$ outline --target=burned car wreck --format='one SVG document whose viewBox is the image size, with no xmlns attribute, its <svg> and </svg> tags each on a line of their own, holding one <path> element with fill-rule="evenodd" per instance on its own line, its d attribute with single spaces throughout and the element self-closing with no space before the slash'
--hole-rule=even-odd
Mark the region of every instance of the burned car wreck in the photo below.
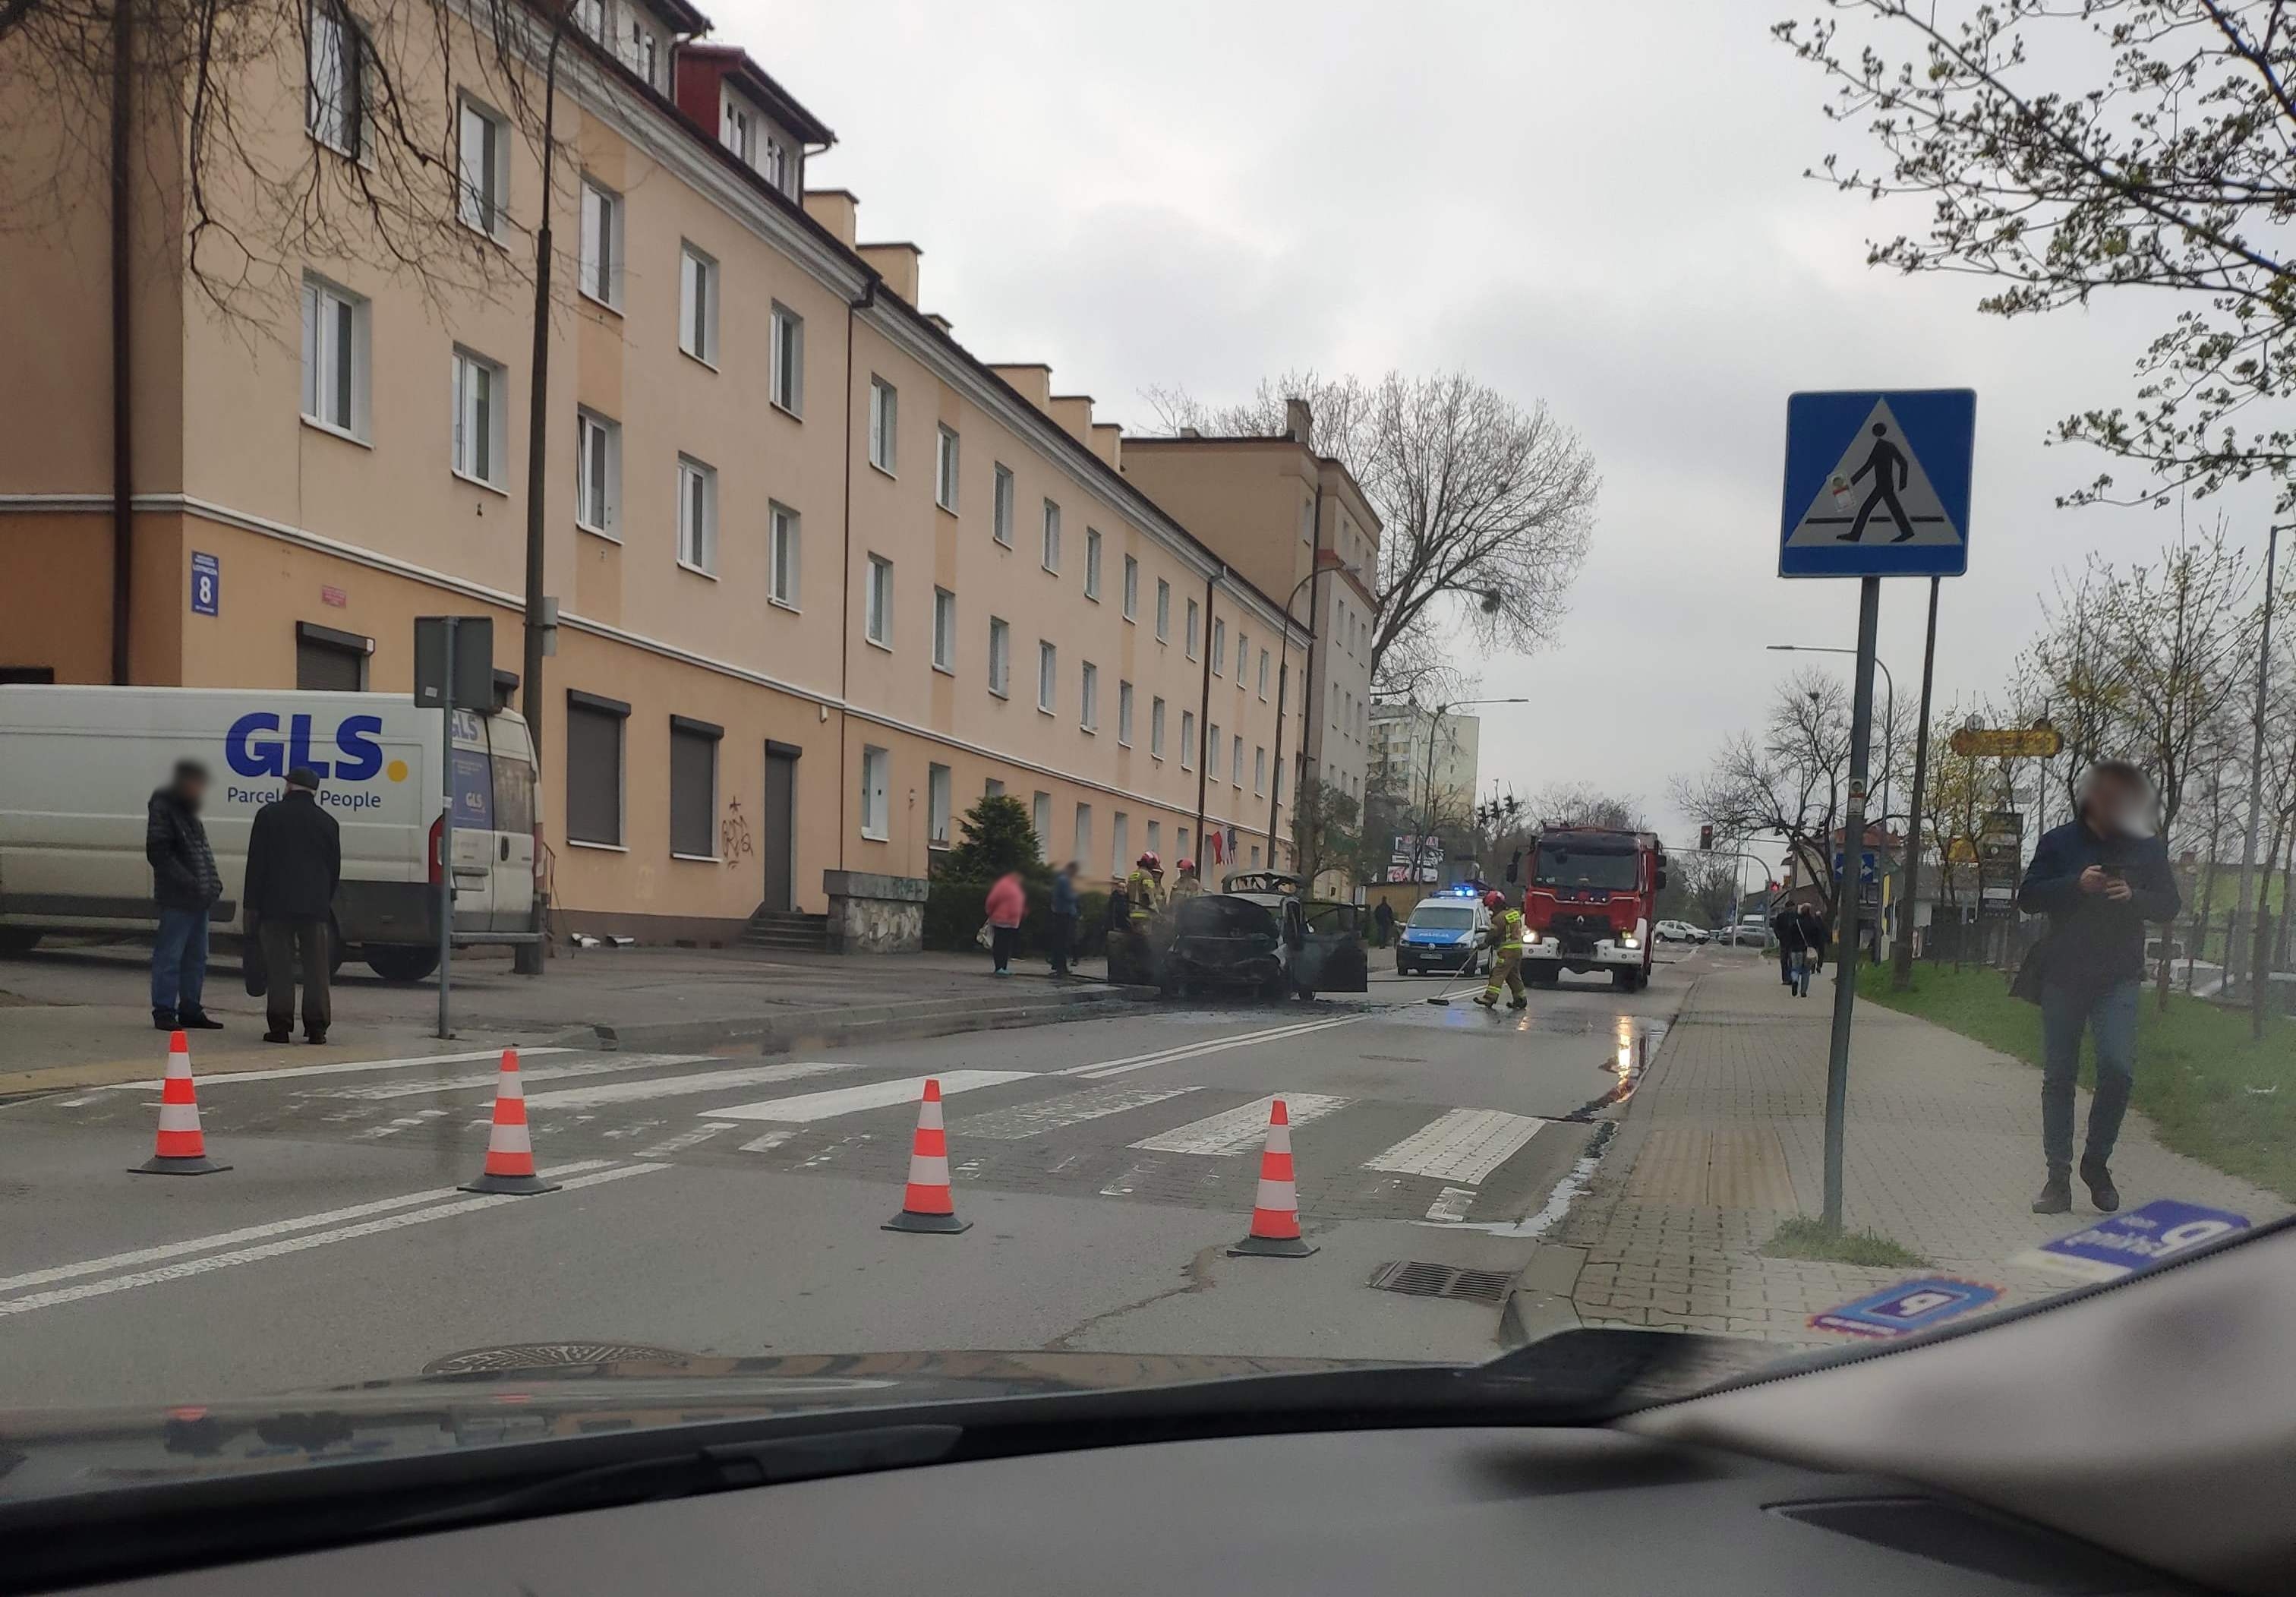
<svg viewBox="0 0 2296 1597">
<path fill-rule="evenodd" d="M 1109 977 L 1112 982 L 1157 986 L 1168 996 L 1193 996 L 1210 992 L 1248 992 L 1270 1000 L 1295 995 L 1308 1000 L 1323 992 L 1362 992 L 1367 989 L 1367 959 L 1352 906 L 1260 893 L 1199 893 L 1109 939 Z"/>
</svg>

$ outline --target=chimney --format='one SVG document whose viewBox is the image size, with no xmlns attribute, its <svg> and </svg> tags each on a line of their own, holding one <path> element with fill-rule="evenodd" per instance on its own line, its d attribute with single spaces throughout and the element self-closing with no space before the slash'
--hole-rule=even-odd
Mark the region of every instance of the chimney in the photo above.
<svg viewBox="0 0 2296 1597">
<path fill-rule="evenodd" d="M 1200 429 L 1192 425 L 1182 425 L 1178 430 L 1178 436 L 1185 439 L 1200 439 L 1202 435 Z"/>
<path fill-rule="evenodd" d="M 953 330 L 951 322 L 947 317 L 938 313 L 925 313 L 925 319 L 932 324 L 943 333 L 951 333 Z"/>
<path fill-rule="evenodd" d="M 1310 444 L 1312 438 L 1312 416 L 1309 403 L 1304 399 L 1294 397 L 1285 399 L 1285 436 L 1303 445 Z"/>
<path fill-rule="evenodd" d="M 886 286 L 912 307 L 917 303 L 921 249 L 913 243 L 904 242 L 859 244 L 857 249 L 863 260 L 883 278 Z"/>
<path fill-rule="evenodd" d="M 1090 440 L 1095 452 L 1112 468 L 1121 471 L 1121 437 L 1123 430 L 1119 424 L 1095 422 L 1092 425 Z"/>
<path fill-rule="evenodd" d="M 1093 403 L 1090 396 L 1052 396 L 1047 413 L 1078 441 L 1089 447 Z"/>
<path fill-rule="evenodd" d="M 990 368 L 997 376 L 1017 391 L 1039 410 L 1050 414 L 1050 368 L 1046 364 L 991 364 Z"/>
<path fill-rule="evenodd" d="M 857 199 L 850 191 L 842 189 L 806 190 L 801 199 L 807 214 L 832 233 L 849 249 L 855 249 L 857 236 Z"/>
</svg>

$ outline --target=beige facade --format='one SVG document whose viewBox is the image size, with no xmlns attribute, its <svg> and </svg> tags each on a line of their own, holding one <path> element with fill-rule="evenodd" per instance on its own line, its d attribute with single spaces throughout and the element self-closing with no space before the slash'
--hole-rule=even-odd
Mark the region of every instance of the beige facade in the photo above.
<svg viewBox="0 0 2296 1597">
<path fill-rule="evenodd" d="M 1307 630 L 1119 470 L 1117 433 L 1037 367 L 988 368 L 918 309 L 919 250 L 861 243 L 850 194 L 796 192 L 816 122 L 740 53 L 717 47 L 643 77 L 606 49 L 571 48 L 561 66 L 544 582 L 562 610 L 538 710 L 554 901 L 578 928 L 660 936 L 723 936 L 758 908 L 823 910 L 825 870 L 921 877 L 967 807 L 997 786 L 1046 818 L 1045 847 L 1102 880 L 1152 845 L 1170 860 L 1234 828 L 1237 866 L 1284 857 L 1289 814 L 1270 825 L 1282 712 L 1296 729 L 1302 700 L 1209 673 L 1211 634 L 1301 654 Z M 410 687 L 414 617 L 447 612 L 495 615 L 497 668 L 518 669 L 524 576 L 531 292 L 513 269 L 537 221 L 542 174 L 530 140 L 505 139 L 496 227 L 455 240 L 477 263 L 468 290 L 443 293 L 370 258 L 295 260 L 258 281 L 233 319 L 217 315 L 186 278 L 170 141 L 150 138 L 137 167 L 131 363 L 135 449 L 125 680 L 159 685 L 287 687 L 340 669 L 376 691 Z M 112 680 L 115 585 L 108 218 L 100 204 L 74 208 L 59 228 L 0 235 L 0 346 L 21 355 L 0 405 L 0 669 L 17 679 Z M 343 161 L 305 130 L 304 88 L 291 60 L 258 121 L 280 162 Z M 706 833 L 692 791 L 673 794 L 673 744 L 709 743 Z M 441 74 L 481 111 L 495 95 L 467 37 Z M 192 612 L 193 556 L 220 571 L 217 614 Z M 603 14 L 676 36 L 681 17 L 619 4 Z M 569 766 L 569 704 L 583 711 L 586 756 Z M 678 95 L 719 107 L 722 127 L 679 112 Z"/>
<path fill-rule="evenodd" d="M 1398 796 L 1407 815 L 1432 815 L 1439 825 L 1464 826 L 1476 803 L 1480 742 L 1480 717 L 1454 712 L 1438 716 L 1414 704 L 1387 703 L 1374 705 L 1369 719 L 1372 780 Z"/>
</svg>

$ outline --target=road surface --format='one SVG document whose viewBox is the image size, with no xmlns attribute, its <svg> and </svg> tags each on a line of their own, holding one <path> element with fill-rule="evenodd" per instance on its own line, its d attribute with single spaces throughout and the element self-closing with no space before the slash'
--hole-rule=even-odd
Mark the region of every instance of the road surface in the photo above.
<svg viewBox="0 0 2296 1597">
<path fill-rule="evenodd" d="M 1 1104 L 0 1404 L 197 1400 L 413 1374 L 452 1354 L 515 1343 L 610 1340 L 721 1354 L 974 1346 L 1476 1359 L 1496 1350 L 1496 1302 L 1406 1296 L 1366 1284 L 1381 1265 L 1402 1260 L 1512 1274 L 1586 1177 L 1588 1148 L 1620 1107 L 1705 956 L 1669 957 L 1641 994 L 1572 978 L 1512 1017 L 1472 1007 L 1472 985 L 1380 973 L 1365 997 L 1289 1006 L 1172 1005 L 1082 1022 L 773 1058 L 557 1051 L 521 1057 L 535 1149 L 563 1189 L 539 1198 L 477 1198 L 455 1190 L 481 1167 L 496 1059 L 477 1037 L 467 1058 L 305 1063 L 283 1048 L 276 1070 L 203 1080 L 200 1094 L 210 1153 L 235 1168 L 197 1179 L 127 1175 L 151 1148 L 159 1095 L 152 1086 L 56 1091 Z M 1309 1260 L 1227 1257 L 1252 1208 L 1269 1099 L 1288 1100 Z M 922 1079 L 942 1081 L 961 1237 L 905 1235 L 879 1229 L 899 1206 Z"/>
</svg>

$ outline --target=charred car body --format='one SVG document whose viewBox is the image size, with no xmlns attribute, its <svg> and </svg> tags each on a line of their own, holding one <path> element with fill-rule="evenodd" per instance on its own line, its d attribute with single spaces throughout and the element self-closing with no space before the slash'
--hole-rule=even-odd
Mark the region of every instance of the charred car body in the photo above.
<svg viewBox="0 0 2296 1597">
<path fill-rule="evenodd" d="M 1354 905 L 1300 899 L 1294 878 L 1270 874 L 1230 877 L 1225 892 L 1196 893 L 1110 939 L 1108 972 L 1112 982 L 1155 985 L 1170 997 L 1214 991 L 1250 992 L 1270 1000 L 1295 994 L 1306 1000 L 1322 992 L 1363 992 L 1367 990 L 1367 959 Z"/>
</svg>

